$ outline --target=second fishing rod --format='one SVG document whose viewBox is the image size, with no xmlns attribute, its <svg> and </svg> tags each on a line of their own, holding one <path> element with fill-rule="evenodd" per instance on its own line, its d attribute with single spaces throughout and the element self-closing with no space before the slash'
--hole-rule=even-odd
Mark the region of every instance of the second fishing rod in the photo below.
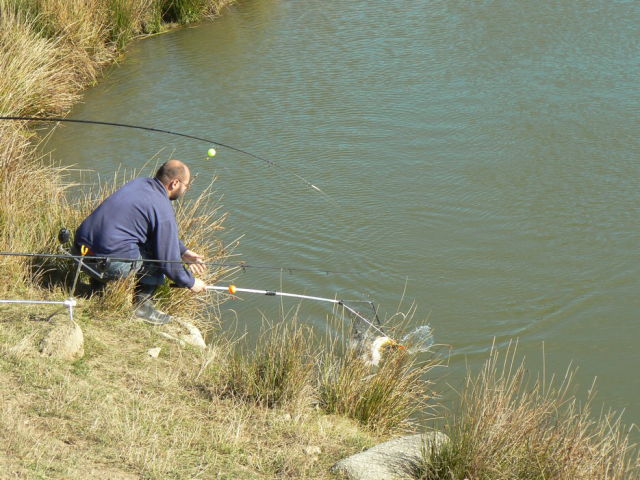
<svg viewBox="0 0 640 480">
<path fill-rule="evenodd" d="M 74 119 L 59 117 L 6 116 L 0 116 L 0 120 L 9 121 L 34 122 L 57 123 L 61 122 L 90 125 L 116 127 L 134 129 L 186 138 L 209 144 L 208 155 L 211 157 L 216 154 L 215 146 L 223 147 L 237 152 L 263 162 L 269 166 L 277 168 L 295 177 L 307 186 L 317 192 L 321 194 L 331 201 L 331 199 L 324 191 L 304 177 L 278 163 L 271 159 L 225 143 L 199 136 L 159 128 L 114 122 L 84 119 Z"/>
</svg>

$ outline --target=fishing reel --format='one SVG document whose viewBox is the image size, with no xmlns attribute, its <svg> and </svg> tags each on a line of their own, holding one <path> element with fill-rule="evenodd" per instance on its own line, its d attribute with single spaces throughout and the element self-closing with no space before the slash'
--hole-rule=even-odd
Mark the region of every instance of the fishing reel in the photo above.
<svg viewBox="0 0 640 480">
<path fill-rule="evenodd" d="M 58 240 L 62 246 L 68 243 L 69 243 L 71 237 L 71 233 L 68 229 L 63 227 L 64 228 L 61 228 L 58 234 Z"/>
</svg>

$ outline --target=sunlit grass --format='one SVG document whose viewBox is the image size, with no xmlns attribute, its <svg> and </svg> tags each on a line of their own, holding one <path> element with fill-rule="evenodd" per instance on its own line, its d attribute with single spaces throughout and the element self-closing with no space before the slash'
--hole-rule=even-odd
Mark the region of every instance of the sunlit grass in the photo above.
<svg viewBox="0 0 640 480">
<path fill-rule="evenodd" d="M 640 457 L 636 448 L 630 444 L 629 430 L 621 424 L 620 417 L 612 413 L 596 415 L 591 410 L 593 395 L 581 401 L 571 394 L 573 372 L 569 370 L 561 380 L 531 379 L 522 361 L 517 361 L 515 348 L 511 347 L 502 353 L 494 349 L 478 375 L 468 374 L 455 410 L 445 417 L 444 432 L 448 434 L 451 441 L 438 451 L 425 451 L 425 461 L 413 469 L 414 478 L 425 480 L 467 479 L 472 480 L 630 480 L 640 478 Z"/>
<path fill-rule="evenodd" d="M 223 369 L 217 368 L 217 376 L 213 377 L 211 387 L 213 391 L 222 396 L 228 396 L 266 407 L 290 407 L 296 410 L 312 405 L 315 391 L 314 374 L 318 352 L 318 345 L 314 342 L 312 330 L 298 323 L 296 319 L 292 318 L 272 325 L 264 323 L 256 346 L 246 342 L 239 343 L 234 349 L 228 350 Z"/>
<path fill-rule="evenodd" d="M 69 363 L 39 357 L 37 350 L 39 339 L 48 323 L 30 321 L 24 309 L 4 309 L 0 327 L 0 466 L 9 466 L 18 478 L 87 478 L 90 471 L 102 478 L 125 478 L 125 474 L 153 479 L 176 478 L 215 478 L 220 473 L 223 478 L 293 478 L 330 479 L 329 467 L 344 455 L 372 445 L 378 439 L 348 419 L 326 415 L 308 401 L 292 401 L 299 393 L 290 388 L 295 385 L 310 388 L 313 376 L 297 374 L 273 380 L 259 372 L 255 378 L 263 380 L 253 392 L 259 396 L 231 395 L 224 388 L 225 375 L 237 360 L 233 351 L 251 349 L 245 339 L 231 342 L 224 332 L 217 332 L 211 345 L 205 351 L 182 347 L 141 322 L 92 319 L 83 308 L 77 319 L 85 334 L 85 358 Z M 295 329 L 279 339 L 267 328 L 262 333 L 273 342 L 254 350 L 259 365 L 270 371 L 291 372 L 292 364 L 275 359 L 271 365 L 272 352 L 289 350 Z M 145 352 L 152 347 L 161 347 L 160 358 L 153 359 Z M 286 325 L 276 331 L 285 334 Z M 305 384 L 296 383 L 303 377 Z"/>
<path fill-rule="evenodd" d="M 324 353 L 319 374 L 319 404 L 326 412 L 340 414 L 356 420 L 364 426 L 381 433 L 387 433 L 410 428 L 410 418 L 418 411 L 424 415 L 429 411 L 429 373 L 438 362 L 433 358 L 425 362 L 420 362 L 403 350 L 394 350 L 387 352 L 380 366 L 374 371 L 356 350 L 349 350 L 343 355 L 331 349 Z"/>
</svg>

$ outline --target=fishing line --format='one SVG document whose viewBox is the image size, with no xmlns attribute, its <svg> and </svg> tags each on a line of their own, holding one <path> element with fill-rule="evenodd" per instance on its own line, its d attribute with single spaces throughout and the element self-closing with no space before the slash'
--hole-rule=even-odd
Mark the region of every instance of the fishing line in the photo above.
<svg viewBox="0 0 640 480">
<path fill-rule="evenodd" d="M 109 126 L 136 129 L 152 132 L 172 135 L 182 137 L 220 146 L 243 154 L 266 163 L 267 165 L 278 168 L 294 176 L 311 188 L 322 194 L 329 199 L 331 199 L 325 192 L 302 176 L 294 172 L 283 167 L 279 164 L 269 159 L 239 148 L 223 143 L 201 137 L 168 130 L 136 125 L 92 120 L 74 119 L 55 117 L 39 117 L 17 116 L 0 116 L 0 120 L 25 121 L 54 122 L 63 122 L 85 124 Z"/>
</svg>

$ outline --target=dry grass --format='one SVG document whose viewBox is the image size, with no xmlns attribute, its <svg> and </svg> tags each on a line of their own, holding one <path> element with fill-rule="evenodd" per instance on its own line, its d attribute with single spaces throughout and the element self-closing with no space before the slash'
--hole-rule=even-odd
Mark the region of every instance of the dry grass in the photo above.
<svg viewBox="0 0 640 480">
<path fill-rule="evenodd" d="M 98 478 L 241 478 L 254 479 L 295 478 L 330 479 L 329 467 L 344 455 L 372 445 L 378 439 L 347 419 L 326 415 L 306 403 L 268 408 L 249 399 L 216 394 L 202 385 L 212 379 L 211 370 L 233 361 L 229 348 L 242 348 L 238 343 L 230 344 L 219 331 L 216 343 L 204 351 L 182 347 L 158 335 L 158 329 L 151 329 L 140 322 L 96 321 L 81 315 L 78 319 L 85 333 L 85 358 L 69 364 L 38 356 L 36 349 L 41 334 L 48 326 L 44 322 L 31 322 L 22 310 L 13 312 L 3 309 L 0 337 L 0 465 L 9 464 L 16 478 L 86 478 L 91 471 Z M 158 360 L 146 356 L 147 349 L 159 346 L 162 350 Z"/>
<path fill-rule="evenodd" d="M 0 250 L 11 252 L 50 252 L 55 250 L 55 233 L 61 226 L 67 206 L 61 179 L 62 171 L 53 167 L 48 167 L 28 160 L 33 151 L 28 142 L 28 132 L 22 130 L 0 125 L 0 135 L 3 140 L 0 144 Z M 26 258 L 1 256 L 0 261 L 4 280 L 0 288 L 0 292 L 9 292 L 23 289 L 32 286 L 32 262 Z"/>
<path fill-rule="evenodd" d="M 13 0 L 0 0 L 0 64 L 2 68 L 0 79 L 0 111 L 4 115 L 38 115 L 46 113 L 61 113 L 68 109 L 78 98 L 79 85 L 75 76 L 73 64 L 65 58 L 70 52 L 61 45 L 65 40 L 45 37 L 36 17 L 23 8 L 19 8 L 20 2 Z"/>
<path fill-rule="evenodd" d="M 503 357 L 494 349 L 478 376 L 468 375 L 457 412 L 447 417 L 445 431 L 451 438 L 450 444 L 414 471 L 415 477 L 425 480 L 449 480 L 453 479 L 486 480 L 520 479 L 527 480 L 629 480 L 640 478 L 640 458 L 636 449 L 630 445 L 628 433 L 614 414 L 593 415 L 590 408 L 592 397 L 581 403 L 570 393 L 572 377 L 570 370 L 560 382 L 539 380 L 528 382 L 524 364 L 516 362 L 515 348 L 508 348 Z"/>
<path fill-rule="evenodd" d="M 345 416 L 325 412 L 317 402 L 320 396 L 318 344 L 309 331 L 289 319 L 277 325 L 266 325 L 256 346 L 245 339 L 230 341 L 223 332 L 215 332 L 215 342 L 203 351 L 183 347 L 158 335 L 163 329 L 152 329 L 141 322 L 104 318 L 96 322 L 81 305 L 77 319 L 85 334 L 85 357 L 70 364 L 39 356 L 36 348 L 49 323 L 29 320 L 30 311 L 44 317 L 46 307 L 32 306 L 25 309 L 3 310 L 0 325 L 0 463 L 10 465 L 17 478 L 85 478 L 90 471 L 98 478 L 244 478 L 259 479 L 292 478 L 329 479 L 329 467 L 342 457 L 360 451 L 385 438 L 378 435 L 383 429 L 369 418 L 367 430 Z M 382 378 L 391 372 L 383 366 L 378 372 L 360 370 L 351 375 L 359 387 L 388 383 Z M 359 394 L 350 387 L 349 398 L 339 398 L 343 391 L 335 391 L 336 402 L 385 402 L 365 388 Z M 159 359 L 151 359 L 145 352 L 151 347 L 162 347 Z M 398 391 L 389 398 L 400 399 L 403 393 Z M 406 388 L 406 381 L 394 384 Z M 379 409 L 376 420 L 383 420 Z"/>
</svg>

